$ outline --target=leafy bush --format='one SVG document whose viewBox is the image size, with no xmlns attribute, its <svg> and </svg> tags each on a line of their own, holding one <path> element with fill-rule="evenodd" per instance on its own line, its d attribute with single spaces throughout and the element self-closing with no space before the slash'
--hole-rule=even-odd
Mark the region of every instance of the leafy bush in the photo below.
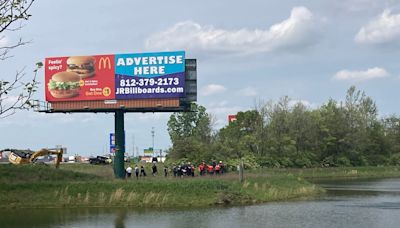
<svg viewBox="0 0 400 228">
<path fill-rule="evenodd" d="M 351 164 L 350 159 L 344 156 L 341 156 L 337 158 L 336 161 L 337 165 L 339 166 L 348 167 L 346 166 L 351 166 Z"/>
<path fill-rule="evenodd" d="M 392 165 L 400 166 L 400 153 L 395 153 L 397 154 L 393 154 L 389 159 L 389 164 Z"/>
<path fill-rule="evenodd" d="M 305 157 L 301 157 L 296 159 L 295 160 L 294 164 L 296 167 L 303 168 L 308 168 L 312 166 L 312 162 L 310 161 L 311 160 Z"/>
</svg>

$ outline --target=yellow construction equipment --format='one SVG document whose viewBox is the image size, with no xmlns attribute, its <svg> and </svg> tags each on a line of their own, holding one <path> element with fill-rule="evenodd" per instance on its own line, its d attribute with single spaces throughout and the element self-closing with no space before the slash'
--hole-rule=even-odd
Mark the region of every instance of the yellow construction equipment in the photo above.
<svg viewBox="0 0 400 228">
<path fill-rule="evenodd" d="M 35 163 L 38 157 L 46 155 L 57 155 L 56 162 L 56 168 L 58 168 L 61 161 L 62 161 L 63 157 L 63 148 L 51 149 L 47 149 L 45 148 L 35 152 L 29 150 L 25 150 L 7 149 L 2 151 L 10 151 L 9 160 L 12 164 L 24 164 Z"/>
</svg>

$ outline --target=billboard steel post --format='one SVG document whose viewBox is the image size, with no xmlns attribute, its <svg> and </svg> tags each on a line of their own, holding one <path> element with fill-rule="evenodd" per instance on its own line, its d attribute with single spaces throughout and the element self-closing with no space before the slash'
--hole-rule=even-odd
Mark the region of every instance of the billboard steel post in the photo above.
<svg viewBox="0 0 400 228">
<path fill-rule="evenodd" d="M 122 110 L 116 110 L 115 113 L 115 143 L 116 151 L 115 149 L 114 167 L 114 171 L 116 178 L 125 178 L 124 158 L 125 150 L 125 146 L 124 125 L 124 111 Z"/>
</svg>

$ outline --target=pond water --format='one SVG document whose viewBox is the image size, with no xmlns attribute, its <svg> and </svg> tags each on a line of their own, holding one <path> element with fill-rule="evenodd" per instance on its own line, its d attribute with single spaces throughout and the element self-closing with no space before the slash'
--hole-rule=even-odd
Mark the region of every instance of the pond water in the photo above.
<svg viewBox="0 0 400 228">
<path fill-rule="evenodd" d="M 400 227 L 400 178 L 387 179 L 332 181 L 317 181 L 316 183 L 328 189 L 327 194 L 316 199 L 298 201 L 269 203 L 261 205 L 221 208 L 174 210 L 143 210 L 120 208 L 59 209 L 32 209 L 6 210 L 0 211 L 0 227 L 120 227 L 216 227 L 340 227 Z"/>
</svg>

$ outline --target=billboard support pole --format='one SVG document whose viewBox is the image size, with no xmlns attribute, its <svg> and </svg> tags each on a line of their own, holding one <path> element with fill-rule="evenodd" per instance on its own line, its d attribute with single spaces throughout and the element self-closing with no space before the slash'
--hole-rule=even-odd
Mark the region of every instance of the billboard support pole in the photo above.
<svg viewBox="0 0 400 228">
<path fill-rule="evenodd" d="M 115 149 L 114 168 L 114 173 L 116 178 L 125 178 L 125 174 L 124 159 L 125 150 L 124 121 L 124 110 L 116 110 L 115 113 L 115 143 L 116 151 Z"/>
</svg>

